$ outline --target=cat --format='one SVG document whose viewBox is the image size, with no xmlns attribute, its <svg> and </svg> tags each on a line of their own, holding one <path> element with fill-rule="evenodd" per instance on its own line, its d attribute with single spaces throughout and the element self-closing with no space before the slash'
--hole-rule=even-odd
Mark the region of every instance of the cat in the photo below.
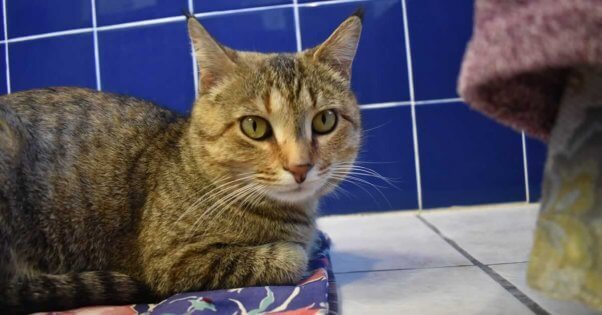
<svg viewBox="0 0 602 315">
<path fill-rule="evenodd" d="M 0 314 L 58 310 L 93 305 L 150 302 L 184 291 L 295 283 L 303 277 L 316 231 L 315 221 L 318 198 L 333 190 L 352 168 L 361 142 L 361 120 L 359 107 L 350 86 L 352 64 L 358 45 L 362 27 L 362 13 L 348 17 L 320 46 L 297 53 L 268 54 L 236 51 L 219 44 L 193 16 L 187 15 L 187 25 L 200 73 L 198 94 L 189 117 L 181 116 L 144 100 L 80 88 L 49 88 L 20 92 L 0 97 Z"/>
</svg>

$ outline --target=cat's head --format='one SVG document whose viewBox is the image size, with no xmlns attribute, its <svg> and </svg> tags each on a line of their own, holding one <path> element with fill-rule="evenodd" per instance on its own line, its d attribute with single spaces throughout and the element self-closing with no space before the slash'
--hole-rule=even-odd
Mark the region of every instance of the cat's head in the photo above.
<svg viewBox="0 0 602 315">
<path fill-rule="evenodd" d="M 188 27 L 200 73 L 199 95 L 192 112 L 190 134 L 193 144 L 203 156 L 202 162 L 220 166 L 229 178 L 233 177 L 249 189 L 279 201 L 295 203 L 312 200 L 332 190 L 348 172 L 357 155 L 360 144 L 361 128 L 360 111 L 354 95 L 350 89 L 351 67 L 362 29 L 361 14 L 354 14 L 343 22 L 326 41 L 314 48 L 293 54 L 266 54 L 235 51 L 220 44 L 192 17 L 188 17 Z"/>
</svg>

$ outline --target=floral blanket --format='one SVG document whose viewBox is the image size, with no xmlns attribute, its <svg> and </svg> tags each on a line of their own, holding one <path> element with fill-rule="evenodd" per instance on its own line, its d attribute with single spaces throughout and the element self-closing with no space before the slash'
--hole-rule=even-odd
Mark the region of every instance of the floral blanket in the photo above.
<svg viewBox="0 0 602 315">
<path fill-rule="evenodd" d="M 184 293 L 175 295 L 156 304 L 142 304 L 123 306 L 107 306 L 89 307 L 68 311 L 44 314 L 81 315 L 150 315 L 159 314 L 163 315 L 188 314 L 192 315 L 211 314 L 253 315 L 262 314 L 302 315 L 317 314 L 336 314 L 338 310 L 336 289 L 329 256 L 330 240 L 326 235 L 320 233 L 319 240 L 308 267 L 308 276 L 296 285 L 284 286 L 249 287 L 235 289 Z"/>
</svg>

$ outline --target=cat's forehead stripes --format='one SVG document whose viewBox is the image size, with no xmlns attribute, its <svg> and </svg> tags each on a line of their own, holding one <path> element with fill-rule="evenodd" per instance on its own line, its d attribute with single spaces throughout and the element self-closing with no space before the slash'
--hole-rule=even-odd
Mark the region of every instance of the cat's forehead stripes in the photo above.
<svg viewBox="0 0 602 315">
<path fill-rule="evenodd" d="M 307 87 L 307 78 L 305 72 L 305 67 L 301 61 L 293 55 L 285 54 L 280 54 L 269 58 L 267 61 L 267 71 L 269 74 L 270 79 L 267 83 L 271 83 L 271 87 L 277 88 L 292 106 L 299 105 L 300 97 L 303 87 Z"/>
<path fill-rule="evenodd" d="M 263 101 L 265 109 L 268 114 L 271 114 L 272 111 L 271 106 L 271 93 L 267 92 L 263 94 Z"/>
</svg>

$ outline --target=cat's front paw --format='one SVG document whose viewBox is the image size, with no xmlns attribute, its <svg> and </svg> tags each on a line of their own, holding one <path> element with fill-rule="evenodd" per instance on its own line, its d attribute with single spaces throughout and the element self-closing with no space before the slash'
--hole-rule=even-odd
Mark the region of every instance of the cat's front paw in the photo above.
<svg viewBox="0 0 602 315">
<path fill-rule="evenodd" d="M 278 282 L 282 284 L 291 284 L 300 281 L 303 277 L 307 268 L 309 258 L 305 247 L 299 244 L 290 242 L 281 242 L 276 245 L 277 250 L 274 251 L 275 255 L 272 258 L 273 271 L 277 273 Z"/>
</svg>

